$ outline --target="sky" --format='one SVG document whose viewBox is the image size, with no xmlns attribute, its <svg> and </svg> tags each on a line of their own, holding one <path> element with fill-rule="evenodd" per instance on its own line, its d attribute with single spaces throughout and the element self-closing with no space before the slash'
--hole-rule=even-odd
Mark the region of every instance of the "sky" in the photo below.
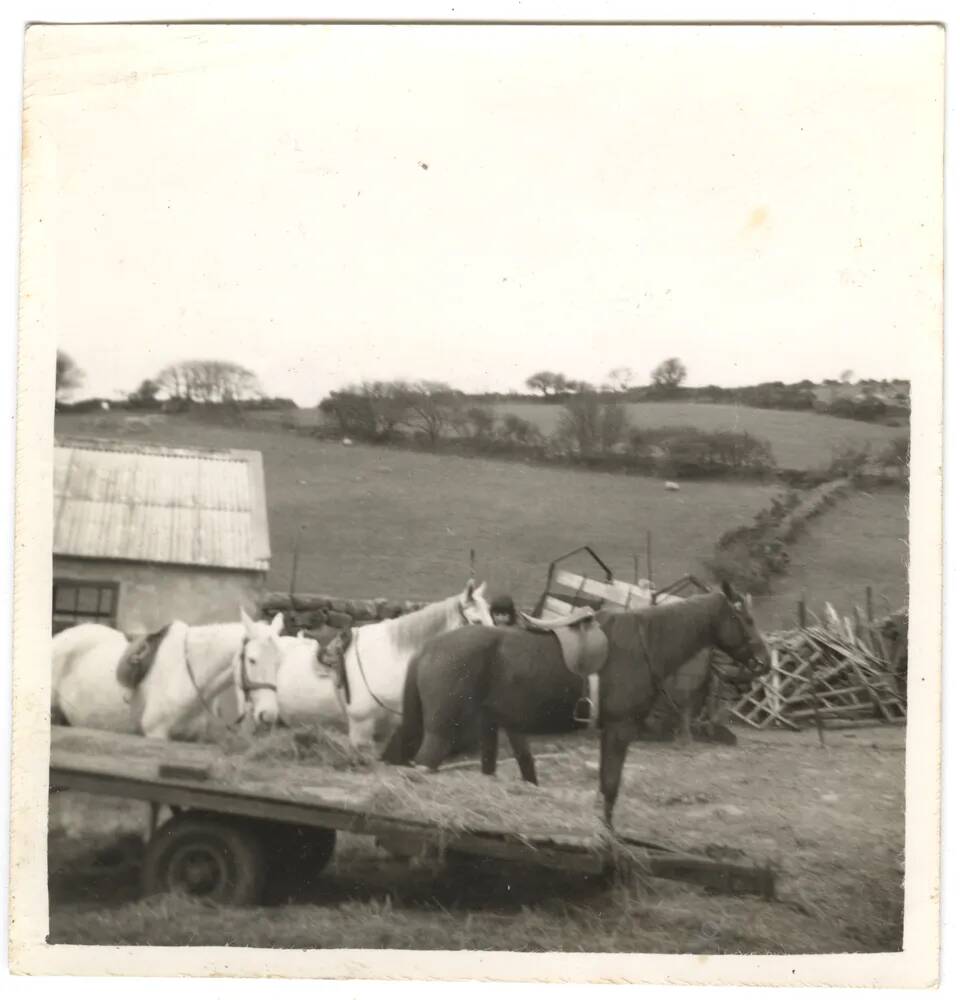
<svg viewBox="0 0 960 1000">
<path fill-rule="evenodd" d="M 613 367 L 629 366 L 642 384 L 661 359 L 680 356 L 693 384 L 731 385 L 835 377 L 848 368 L 858 377 L 912 377 L 911 343 L 941 335 L 942 35 L 933 27 L 174 26 L 32 27 L 27 39 L 24 182 L 41 193 L 42 229 L 24 253 L 25 290 L 44 297 L 43 325 L 88 374 L 83 394 L 117 396 L 176 360 L 214 356 L 255 370 L 267 392 L 313 406 L 330 390 L 361 379 L 432 379 L 472 391 L 520 389 L 529 374 L 545 368 L 600 384 Z"/>
</svg>

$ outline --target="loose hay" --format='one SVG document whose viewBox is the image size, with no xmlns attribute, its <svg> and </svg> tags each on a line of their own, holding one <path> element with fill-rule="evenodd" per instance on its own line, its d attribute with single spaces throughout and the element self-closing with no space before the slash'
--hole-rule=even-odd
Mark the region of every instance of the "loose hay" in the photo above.
<svg viewBox="0 0 960 1000">
<path fill-rule="evenodd" d="M 336 771 L 361 771 L 370 769 L 375 763 L 372 757 L 353 746 L 346 735 L 320 727 L 304 726 L 272 730 L 269 734 L 259 735 L 237 732 L 227 733 L 217 742 L 226 755 L 240 767 L 249 763 L 294 763 L 328 767 Z"/>
<path fill-rule="evenodd" d="M 347 736 L 319 727 L 299 727 L 261 735 L 233 732 L 217 741 L 224 755 L 214 769 L 221 780 L 265 779 L 268 770 L 292 794 L 298 786 L 321 786 L 330 793 L 330 804 L 336 805 L 338 791 L 361 814 L 427 824 L 443 833 L 488 832 L 506 833 L 526 841 L 555 835 L 601 841 L 603 828 L 594 808 L 594 795 L 588 792 L 534 786 L 516 779 L 492 778 L 481 775 L 477 764 L 469 771 L 429 773 L 410 768 L 385 765 L 352 746 Z M 291 765 L 278 772 L 275 765 Z"/>
</svg>

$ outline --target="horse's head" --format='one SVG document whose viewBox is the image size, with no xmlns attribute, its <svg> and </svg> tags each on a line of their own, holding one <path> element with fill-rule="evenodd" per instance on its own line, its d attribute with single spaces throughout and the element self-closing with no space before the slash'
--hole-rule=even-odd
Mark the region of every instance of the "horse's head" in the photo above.
<svg viewBox="0 0 960 1000">
<path fill-rule="evenodd" d="M 459 612 L 467 624 L 492 626 L 494 624 L 488 603 L 485 596 L 486 588 L 486 582 L 482 583 L 477 587 L 471 579 L 458 599 Z"/>
<path fill-rule="evenodd" d="M 768 672 L 771 665 L 770 651 L 752 615 L 752 603 L 749 595 L 743 596 L 736 592 L 726 580 L 721 587 L 726 600 L 716 630 L 716 644 L 720 649 L 748 671 L 753 679 Z"/>
<path fill-rule="evenodd" d="M 284 627 L 283 615 L 278 613 L 271 622 L 254 621 L 241 609 L 241 618 L 244 628 L 243 642 L 234 662 L 235 681 L 245 713 L 248 708 L 256 726 L 274 726 L 279 718 L 279 707 L 277 693 L 277 677 L 283 654 L 282 646 L 279 639 Z"/>
</svg>

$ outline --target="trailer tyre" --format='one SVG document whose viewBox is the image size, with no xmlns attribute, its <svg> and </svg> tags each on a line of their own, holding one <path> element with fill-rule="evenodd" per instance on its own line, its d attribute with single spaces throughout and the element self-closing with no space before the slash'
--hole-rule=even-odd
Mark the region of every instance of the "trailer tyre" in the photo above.
<svg viewBox="0 0 960 1000">
<path fill-rule="evenodd" d="M 265 874 L 261 841 L 252 828 L 240 822 L 186 813 L 182 813 L 173 817 L 160 827 L 149 843 L 144 860 L 143 887 L 146 895 L 174 892 L 232 905 L 248 905 L 260 900 Z"/>
</svg>

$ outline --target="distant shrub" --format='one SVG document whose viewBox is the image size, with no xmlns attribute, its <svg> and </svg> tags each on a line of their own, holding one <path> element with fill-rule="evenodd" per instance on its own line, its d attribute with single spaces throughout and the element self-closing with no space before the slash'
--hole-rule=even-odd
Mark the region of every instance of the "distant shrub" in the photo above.
<svg viewBox="0 0 960 1000">
<path fill-rule="evenodd" d="M 876 458 L 880 466 L 896 468 L 899 473 L 904 475 L 909 471 L 910 451 L 909 436 L 903 435 L 892 439 Z"/>
<path fill-rule="evenodd" d="M 689 426 L 634 429 L 628 433 L 629 449 L 637 456 L 655 458 L 662 474 L 677 476 L 709 476 L 727 474 L 761 474 L 775 469 L 775 462 L 770 443 L 745 432 L 721 431 L 709 431 Z"/>
<path fill-rule="evenodd" d="M 712 556 L 703 560 L 704 566 L 716 581 L 726 580 L 739 590 L 752 594 L 767 594 L 770 589 L 769 575 L 765 570 L 762 563 L 753 556 L 746 541 L 728 548 L 716 550 Z"/>
<path fill-rule="evenodd" d="M 481 439 L 490 437 L 493 433 L 496 421 L 495 411 L 490 406 L 474 406 L 466 409 L 462 414 L 461 427 L 472 437 Z"/>
<path fill-rule="evenodd" d="M 499 434 L 502 439 L 522 445 L 539 443 L 542 438 L 541 432 L 535 424 L 512 413 L 509 413 L 503 416 Z"/>
<path fill-rule="evenodd" d="M 852 443 L 835 446 L 831 449 L 831 460 L 827 467 L 826 472 L 829 478 L 847 478 L 862 473 L 871 461 L 872 455 L 870 445 L 864 442 Z"/>
<path fill-rule="evenodd" d="M 861 398 L 840 398 L 827 405 L 826 412 L 835 416 L 867 422 L 877 422 L 885 419 L 888 408 L 884 401 L 874 397 L 868 396 Z"/>
</svg>

